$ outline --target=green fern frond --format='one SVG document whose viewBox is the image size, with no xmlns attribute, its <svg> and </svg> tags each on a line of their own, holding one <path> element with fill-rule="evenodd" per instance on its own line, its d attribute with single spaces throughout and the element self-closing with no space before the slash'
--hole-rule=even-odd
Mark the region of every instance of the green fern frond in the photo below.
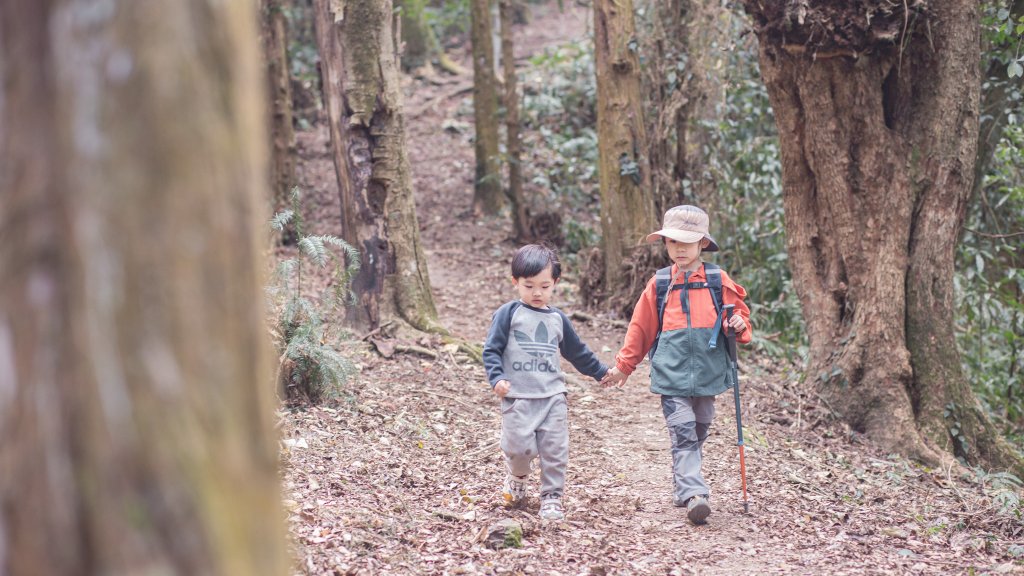
<svg viewBox="0 0 1024 576">
<path fill-rule="evenodd" d="M 993 487 L 1000 488 L 1013 488 L 1018 489 L 1024 486 L 1024 482 L 1014 474 L 1005 471 L 1001 472 L 996 472 L 988 475 L 988 480 L 992 483 Z"/>
<path fill-rule="evenodd" d="M 303 236 L 299 241 L 299 246 L 302 252 L 308 256 L 314 263 L 321 267 L 325 267 L 331 254 L 326 249 L 323 242 L 319 236 Z"/>
<path fill-rule="evenodd" d="M 352 275 L 359 270 L 360 266 L 359 254 L 357 250 L 341 238 L 331 235 L 321 235 L 319 237 L 323 243 L 331 245 L 341 249 L 346 254 L 344 259 L 346 268 Z"/>
<path fill-rule="evenodd" d="M 1024 486 L 1024 481 L 1012 473 L 1003 471 L 989 473 L 979 468 L 974 470 L 978 478 L 987 485 L 984 489 L 987 495 L 991 497 L 1000 514 L 1011 516 L 1018 518 L 1024 515 L 1024 501 L 1019 494 Z"/>
<path fill-rule="evenodd" d="M 274 271 L 274 278 L 277 283 L 284 285 L 289 282 L 298 267 L 299 263 L 296 258 L 288 258 L 279 262 Z"/>
<path fill-rule="evenodd" d="M 275 230 L 279 231 L 283 231 L 285 227 L 292 219 L 295 214 L 294 210 L 286 209 L 274 215 L 270 222 L 271 227 Z"/>
<path fill-rule="evenodd" d="M 332 235 L 322 235 L 314 237 L 323 245 L 336 247 L 344 253 L 340 260 L 334 253 L 329 253 L 332 262 L 343 264 L 335 267 L 334 274 L 335 281 L 332 288 L 333 292 L 333 300 L 343 305 L 355 303 L 355 295 L 351 291 L 351 284 L 361 265 L 359 253 L 356 249 L 339 237 Z"/>
</svg>

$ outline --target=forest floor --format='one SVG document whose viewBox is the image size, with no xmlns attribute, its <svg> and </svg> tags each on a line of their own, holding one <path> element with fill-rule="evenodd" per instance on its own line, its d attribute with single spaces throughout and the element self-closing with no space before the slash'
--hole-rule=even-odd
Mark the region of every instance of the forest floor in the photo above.
<svg viewBox="0 0 1024 576">
<path fill-rule="evenodd" d="M 606 391 L 565 364 L 569 388 L 571 453 L 565 497 L 566 520 L 546 524 L 537 517 L 536 478 L 526 507 L 507 509 L 500 496 L 503 477 L 498 400 L 489 389 L 482 366 L 428 336 L 411 343 L 430 350 L 436 357 L 393 351 L 395 340 L 375 347 L 355 336 L 343 348 L 359 369 L 337 403 L 281 406 L 284 491 L 296 574 L 673 574 L 1024 574 L 1024 529 L 1018 520 L 999 513 L 992 486 L 963 469 L 929 469 L 879 451 L 838 422 L 795 367 L 741 350 L 741 373 L 749 513 L 743 512 L 732 395 L 719 397 L 715 424 L 704 449 L 704 472 L 712 490 L 713 513 L 705 526 L 692 526 L 672 503 L 669 441 L 657 396 L 649 394 L 645 366 L 641 366 L 623 389 Z M 442 323 L 469 341 L 483 343 L 493 310 L 514 297 L 507 271 L 513 249 L 507 220 L 475 218 L 471 209 L 473 166 L 471 116 L 464 116 L 471 78 L 444 76 L 405 81 L 408 141 L 420 227 L 436 305 Z M 300 183 L 307 196 L 305 217 L 312 232 L 338 234 L 338 199 L 325 127 L 299 133 Z M 588 35 L 589 10 L 567 2 L 564 14 L 554 6 L 533 6 L 533 23 L 516 32 L 522 56 Z M 576 319 L 577 331 L 608 365 L 625 336 L 622 324 L 591 310 L 589 319 Z M 486 538 L 492 525 L 508 518 L 522 524 L 521 548 L 493 548 Z M 569 269 L 553 302 L 568 313 L 577 311 L 574 270 Z"/>
</svg>

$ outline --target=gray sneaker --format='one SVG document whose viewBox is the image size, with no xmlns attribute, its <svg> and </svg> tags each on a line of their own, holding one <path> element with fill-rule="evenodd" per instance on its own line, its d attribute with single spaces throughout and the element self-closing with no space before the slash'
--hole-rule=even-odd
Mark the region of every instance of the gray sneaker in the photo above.
<svg viewBox="0 0 1024 576">
<path fill-rule="evenodd" d="M 701 525 L 706 523 L 706 519 L 711 513 L 711 508 L 706 497 L 702 496 L 694 496 L 689 499 L 686 504 L 687 512 L 687 517 L 690 522 L 696 525 Z"/>
<path fill-rule="evenodd" d="M 565 516 L 560 499 L 551 498 L 542 501 L 539 513 L 540 518 L 543 520 L 562 520 Z"/>
</svg>

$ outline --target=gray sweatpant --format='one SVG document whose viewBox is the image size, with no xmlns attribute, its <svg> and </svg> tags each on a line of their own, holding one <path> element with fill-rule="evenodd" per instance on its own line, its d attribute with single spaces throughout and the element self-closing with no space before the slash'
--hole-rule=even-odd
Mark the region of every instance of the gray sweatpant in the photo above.
<svg viewBox="0 0 1024 576">
<path fill-rule="evenodd" d="M 680 504 L 692 496 L 701 495 L 710 496 L 710 491 L 701 473 L 702 455 L 702 447 L 709 434 L 709 428 L 715 414 L 715 397 L 681 397 L 664 395 L 660 398 L 672 445 L 674 498 L 676 502 Z"/>
<path fill-rule="evenodd" d="M 500 446 L 505 455 L 508 469 L 515 476 L 527 476 L 531 470 L 531 461 L 539 456 L 541 475 L 541 499 L 561 498 L 564 490 L 565 473 L 569 454 L 566 394 L 561 393 L 548 398 L 503 398 L 501 403 L 502 417 L 502 434 Z"/>
</svg>

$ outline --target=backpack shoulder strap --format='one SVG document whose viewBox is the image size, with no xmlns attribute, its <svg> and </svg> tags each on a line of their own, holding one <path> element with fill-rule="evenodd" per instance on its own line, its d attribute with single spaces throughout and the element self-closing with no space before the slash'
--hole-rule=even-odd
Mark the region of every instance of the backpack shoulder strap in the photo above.
<svg viewBox="0 0 1024 576">
<path fill-rule="evenodd" d="M 666 267 L 658 270 L 655 275 L 656 287 L 656 298 L 658 318 L 658 334 L 662 331 L 663 316 L 671 281 L 671 267 Z"/>
<path fill-rule="evenodd" d="M 658 322 L 658 331 L 651 349 L 648 356 L 652 358 L 657 347 L 663 325 L 663 316 L 671 281 L 671 266 L 657 270 L 655 274 L 656 299 Z"/>
<path fill-rule="evenodd" d="M 713 302 L 717 313 L 721 311 L 723 298 L 722 293 L 722 271 L 720 266 L 710 263 L 704 263 L 704 270 L 708 287 L 711 292 Z"/>
<path fill-rule="evenodd" d="M 718 341 L 722 326 L 722 306 L 723 302 L 722 273 L 721 267 L 715 264 L 709 263 L 704 263 L 704 268 L 707 285 L 716 311 L 716 319 L 708 345 L 709 349 L 713 349 L 717 348 Z"/>
</svg>

